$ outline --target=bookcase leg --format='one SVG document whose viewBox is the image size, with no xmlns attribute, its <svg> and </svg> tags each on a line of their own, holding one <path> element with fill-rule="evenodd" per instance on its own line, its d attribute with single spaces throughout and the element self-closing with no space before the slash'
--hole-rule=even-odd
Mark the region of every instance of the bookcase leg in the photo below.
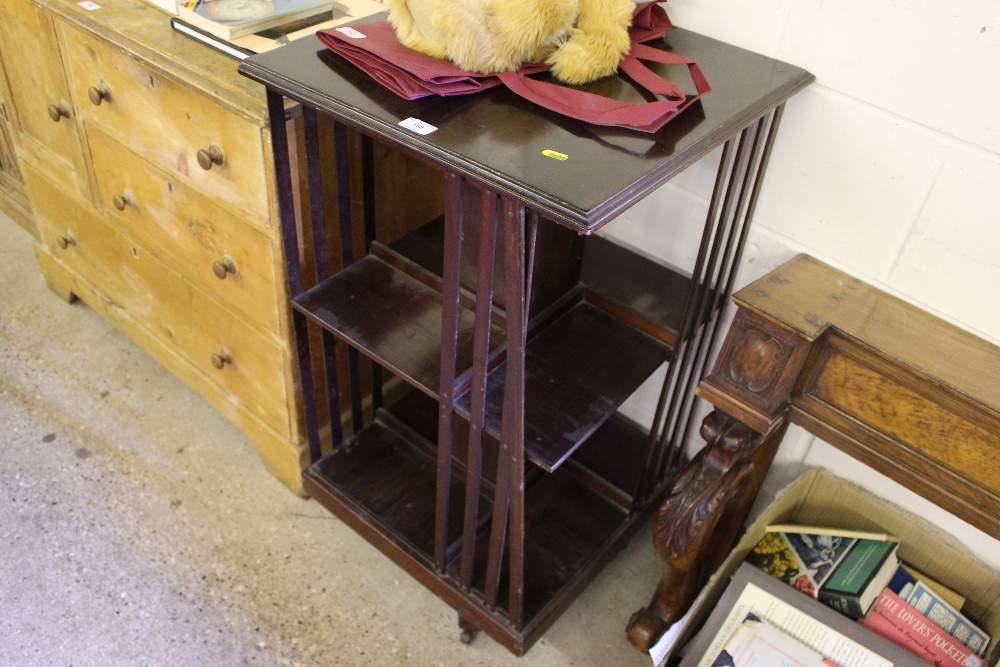
<svg viewBox="0 0 1000 667">
<path fill-rule="evenodd" d="M 668 497 L 656 513 L 653 534 L 654 547 L 664 563 L 665 571 L 648 606 L 637 611 L 630 619 L 627 629 L 629 641 L 644 652 L 656 643 L 664 632 L 685 613 L 710 574 L 722 563 L 731 548 L 754 499 L 787 425 L 784 421 L 768 434 L 762 435 L 718 409 L 706 416 L 700 431 L 707 444 L 684 469 L 675 482 Z"/>
<path fill-rule="evenodd" d="M 458 618 L 458 624 L 461 631 L 461 635 L 460 638 L 463 644 L 471 644 L 477 636 L 480 630 L 463 616 L 459 615 Z"/>
</svg>

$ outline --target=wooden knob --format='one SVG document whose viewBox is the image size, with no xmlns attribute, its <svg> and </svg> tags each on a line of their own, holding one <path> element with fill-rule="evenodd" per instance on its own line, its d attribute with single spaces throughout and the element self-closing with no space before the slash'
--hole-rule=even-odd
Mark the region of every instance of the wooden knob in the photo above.
<svg viewBox="0 0 1000 667">
<path fill-rule="evenodd" d="M 227 255 L 220 261 L 216 261 L 212 263 L 212 270 L 216 277 L 221 280 L 226 278 L 227 275 L 231 274 L 236 275 L 238 272 L 238 267 L 233 259 Z"/>
<path fill-rule="evenodd" d="M 124 211 L 127 206 L 136 206 L 136 201 L 134 195 L 129 190 L 125 190 L 123 193 L 113 195 L 112 202 L 114 207 L 120 211 Z"/>
<path fill-rule="evenodd" d="M 70 118 L 70 111 L 64 102 L 61 102 L 57 105 L 48 105 L 48 115 L 53 122 L 58 122 L 63 118 Z"/>
<path fill-rule="evenodd" d="M 104 101 L 111 102 L 111 95 L 110 91 L 106 86 L 102 85 L 100 88 L 94 87 L 90 87 L 88 90 L 88 95 L 90 100 L 93 105 L 98 106 Z"/>
<path fill-rule="evenodd" d="M 233 359 L 230 351 L 225 348 L 221 348 L 219 351 L 211 356 L 211 360 L 212 364 L 215 368 L 220 370 L 224 368 L 225 365 L 232 363 Z"/>
<path fill-rule="evenodd" d="M 224 155 L 221 148 L 213 144 L 207 149 L 199 149 L 196 154 L 198 164 L 205 170 L 210 170 L 213 165 L 222 165 L 224 162 Z"/>
<path fill-rule="evenodd" d="M 70 232 L 65 233 L 67 234 L 57 237 L 57 243 L 60 248 L 64 250 L 68 248 L 71 245 L 75 246 L 77 243 L 74 235 Z"/>
</svg>

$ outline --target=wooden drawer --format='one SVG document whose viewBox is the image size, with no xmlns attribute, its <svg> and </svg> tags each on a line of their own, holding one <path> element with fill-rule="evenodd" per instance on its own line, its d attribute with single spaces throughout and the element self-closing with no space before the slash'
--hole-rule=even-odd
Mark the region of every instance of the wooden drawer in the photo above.
<svg viewBox="0 0 1000 667">
<path fill-rule="evenodd" d="M 99 287 L 102 297 L 114 308 L 125 312 L 186 359 L 205 377 L 225 391 L 231 402 L 244 407 L 283 434 L 289 433 L 283 351 L 278 343 L 232 315 L 187 283 L 173 270 L 104 222 L 96 212 L 63 192 L 31 167 L 27 167 L 24 174 L 36 208 L 41 239 L 69 269 L 89 284 Z"/>
<path fill-rule="evenodd" d="M 145 159 L 232 212 L 249 215 L 248 222 L 270 233 L 262 128 L 215 104 L 208 97 L 166 78 L 136 59 L 96 37 L 66 24 L 61 32 L 71 89 L 84 123 L 99 127 Z M 221 164 L 199 161 L 215 149 L 221 152 Z"/>
<path fill-rule="evenodd" d="M 59 55 L 60 51 L 53 21 L 47 13 L 25 0 L 3 0 L 0 4 L 0 46 L 20 131 L 18 141 L 21 159 L 31 161 L 58 181 L 71 186 L 83 197 L 90 199 L 89 181 L 74 106 Z"/>
<path fill-rule="evenodd" d="M 258 230 L 249 227 L 239 218 L 145 161 L 100 131 L 90 127 L 88 136 L 100 200 L 109 222 L 125 235 L 142 246 L 208 295 L 249 322 L 276 336 L 279 330 L 279 317 L 275 276 L 275 262 L 271 240 Z"/>
</svg>

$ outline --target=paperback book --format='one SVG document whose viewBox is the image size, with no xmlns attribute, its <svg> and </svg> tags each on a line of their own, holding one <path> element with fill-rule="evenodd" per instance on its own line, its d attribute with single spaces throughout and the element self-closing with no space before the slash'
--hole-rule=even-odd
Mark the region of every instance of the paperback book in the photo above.
<svg viewBox="0 0 1000 667">
<path fill-rule="evenodd" d="M 859 623 L 877 634 L 907 649 L 927 662 L 940 667 L 980 667 L 984 664 L 978 655 L 924 616 L 889 588 L 880 594 L 876 603 L 870 611 Z"/>
<path fill-rule="evenodd" d="M 250 34 L 297 19 L 314 15 L 331 10 L 332 0 L 191 0 L 178 4 L 177 14 L 182 20 L 207 32 L 227 40 Z"/>
<path fill-rule="evenodd" d="M 923 582 L 918 580 L 910 586 L 904 599 L 918 612 L 922 614 L 957 640 L 981 657 L 985 655 L 990 639 L 988 635 L 948 603 Z"/>
<path fill-rule="evenodd" d="M 819 658 L 840 667 L 917 667 L 921 662 L 910 652 L 888 640 L 867 631 L 856 622 L 804 595 L 745 562 L 740 565 L 715 608 L 706 620 L 701 630 L 685 650 L 680 667 L 710 667 L 721 664 L 728 666 L 731 658 L 734 666 L 745 664 L 737 661 L 736 645 L 730 643 L 738 629 L 749 620 L 757 619 L 772 629 L 760 631 L 773 639 L 770 645 L 784 647 L 786 657 L 803 654 L 793 641 L 809 649 L 810 661 L 818 654 Z M 753 656 L 766 657 L 767 647 L 760 646 L 751 648 Z M 766 660 L 757 664 L 775 667 L 784 663 Z M 762 637 L 756 634 L 754 641 L 762 641 Z M 774 636 L 773 631 L 782 633 Z"/>
<path fill-rule="evenodd" d="M 838 667 L 835 663 L 827 659 L 823 655 L 751 614 L 735 631 L 712 662 L 710 667 Z"/>
<path fill-rule="evenodd" d="M 907 584 L 914 585 L 918 581 L 922 582 L 955 609 L 961 611 L 967 599 L 958 592 L 951 589 L 925 574 L 917 570 L 905 562 L 901 562 L 900 566 L 890 585 L 893 591 L 902 595 L 901 591 Z"/>
<path fill-rule="evenodd" d="M 838 535 L 833 530 L 819 533 L 789 532 L 767 532 L 747 558 L 748 562 L 801 591 L 853 618 L 859 618 L 869 610 L 882 590 L 886 587 L 898 568 L 897 541 Z"/>
</svg>

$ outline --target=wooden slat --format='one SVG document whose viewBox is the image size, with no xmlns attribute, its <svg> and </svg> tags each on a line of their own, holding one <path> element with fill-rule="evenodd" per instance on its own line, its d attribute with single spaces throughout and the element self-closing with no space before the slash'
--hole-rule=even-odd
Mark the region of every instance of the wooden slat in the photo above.
<svg viewBox="0 0 1000 667">
<path fill-rule="evenodd" d="M 512 625 L 519 630 L 524 627 L 525 527 L 525 383 L 528 301 L 527 294 L 530 263 L 526 265 L 525 250 L 525 208 L 511 200 L 503 199 L 503 210 L 505 229 L 505 252 L 508 355 L 505 365 L 503 410 L 501 432 L 501 453 L 507 452 L 506 461 L 510 487 L 508 524 L 510 533 L 509 572 L 510 581 L 508 614 Z M 532 259 L 534 255 L 533 234 L 529 252 Z"/>
<path fill-rule="evenodd" d="M 436 525 L 435 554 L 435 565 L 438 570 L 444 571 L 449 524 L 453 434 L 452 427 L 455 396 L 456 362 L 460 326 L 459 279 L 463 228 L 462 181 L 457 174 L 447 174 L 446 182 L 445 262 L 444 266 L 440 334 L 439 425 L 438 429 Z"/>
<path fill-rule="evenodd" d="M 479 250 L 474 359 L 471 379 L 472 385 L 470 392 L 471 409 L 467 453 L 467 474 L 460 581 L 465 588 L 471 585 L 473 574 L 477 532 L 479 523 L 478 509 L 483 470 L 483 429 L 485 421 L 485 398 L 488 373 L 490 323 L 492 314 L 493 279 L 498 202 L 496 193 L 485 189 L 480 197 L 482 209 Z"/>
</svg>

